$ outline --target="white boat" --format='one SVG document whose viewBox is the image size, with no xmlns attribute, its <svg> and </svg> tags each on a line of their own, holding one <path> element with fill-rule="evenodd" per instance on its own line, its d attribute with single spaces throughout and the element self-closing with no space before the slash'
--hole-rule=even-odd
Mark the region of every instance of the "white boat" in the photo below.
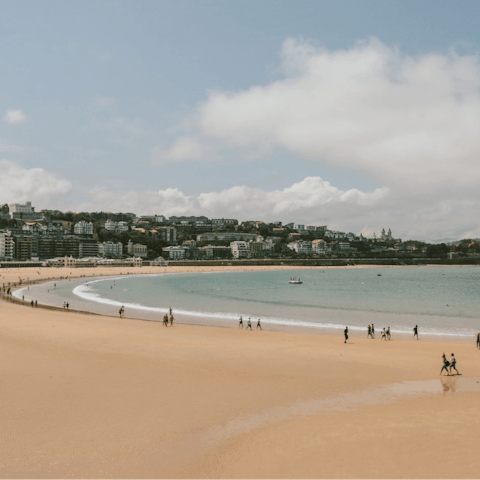
<svg viewBox="0 0 480 480">
<path fill-rule="evenodd" d="M 296 277 L 292 277 L 288 283 L 291 284 L 301 284 L 303 283 L 300 278 L 296 279 Z"/>
</svg>

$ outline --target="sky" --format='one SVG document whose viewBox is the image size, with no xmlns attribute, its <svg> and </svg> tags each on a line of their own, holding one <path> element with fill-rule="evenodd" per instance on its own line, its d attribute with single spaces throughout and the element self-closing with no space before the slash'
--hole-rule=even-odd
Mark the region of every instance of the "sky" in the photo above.
<svg viewBox="0 0 480 480">
<path fill-rule="evenodd" d="M 303 0 L 105 1 L 2 0 L 0 4 L 0 204 L 31 201 L 37 210 L 134 212 L 138 214 L 191 215 L 326 225 L 332 229 L 370 236 L 390 227 L 395 237 L 433 241 L 479 237 L 480 179 L 480 1 Z"/>
</svg>

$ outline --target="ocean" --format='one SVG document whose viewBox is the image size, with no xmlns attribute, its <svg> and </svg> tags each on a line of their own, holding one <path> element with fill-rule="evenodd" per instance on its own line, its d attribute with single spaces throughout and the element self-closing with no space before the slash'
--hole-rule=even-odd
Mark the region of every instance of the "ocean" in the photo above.
<svg viewBox="0 0 480 480">
<path fill-rule="evenodd" d="M 289 331 L 341 333 L 347 325 L 352 335 L 366 334 L 366 325 L 374 322 L 377 336 L 382 328 L 390 326 L 393 336 L 404 337 L 412 336 L 413 325 L 418 325 L 420 334 L 424 336 L 474 340 L 474 336 L 480 329 L 480 267 L 426 267 L 417 266 L 394 268 L 354 268 L 247 271 L 118 276 L 51 282 L 18 290 L 15 296 L 59 306 L 68 301 L 71 308 L 118 316 L 118 309 L 124 304 L 126 317 L 159 321 L 171 306 L 176 322 L 227 327 L 237 327 L 240 315 L 245 321 L 251 317 L 253 328 L 260 317 L 264 329 Z M 291 277 L 300 277 L 303 283 L 298 285 L 288 283 Z"/>
</svg>

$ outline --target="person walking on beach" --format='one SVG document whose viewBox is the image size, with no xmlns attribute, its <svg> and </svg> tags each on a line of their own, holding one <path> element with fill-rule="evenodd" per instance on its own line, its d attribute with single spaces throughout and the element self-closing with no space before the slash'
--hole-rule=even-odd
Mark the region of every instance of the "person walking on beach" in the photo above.
<svg viewBox="0 0 480 480">
<path fill-rule="evenodd" d="M 249 318 L 246 329 L 248 330 L 250 328 L 251 331 L 252 329 L 251 321 L 250 316 Z"/>
<path fill-rule="evenodd" d="M 31 304 L 32 309 L 34 306 L 34 302 L 32 299 Z"/>
<path fill-rule="evenodd" d="M 444 369 L 447 373 L 447 375 L 450 375 L 448 369 L 448 368 L 450 364 L 448 360 L 447 361 L 446 357 L 444 352 L 442 356 L 443 360 L 443 364 L 442 368 L 440 372 L 440 376 L 442 373 Z"/>
<path fill-rule="evenodd" d="M 386 331 L 385 327 L 384 327 L 381 333 L 381 337 L 382 341 L 384 338 L 386 341 Z"/>
<path fill-rule="evenodd" d="M 375 338 L 375 334 L 374 325 L 372 322 L 371 328 L 372 338 Z"/>
<path fill-rule="evenodd" d="M 170 315 L 170 319 L 169 317 L 170 322 L 170 326 L 173 326 L 173 324 L 174 319 L 173 315 Z"/>
<path fill-rule="evenodd" d="M 163 318 L 163 323 L 164 327 L 168 327 L 168 314 L 165 314 Z"/>
<path fill-rule="evenodd" d="M 256 329 L 260 328 L 260 330 L 262 330 L 261 323 L 260 319 L 258 319 Z"/>
<path fill-rule="evenodd" d="M 373 338 L 372 336 L 371 325 L 369 324 L 367 328 L 367 339 L 368 337 Z"/>
<path fill-rule="evenodd" d="M 418 341 L 418 325 L 416 325 L 413 330 L 413 337 L 414 339 L 416 335 L 417 339 Z"/>
<path fill-rule="evenodd" d="M 124 306 L 122 305 L 119 311 L 119 315 L 121 319 L 124 313 Z"/>
<path fill-rule="evenodd" d="M 390 326 L 389 326 L 386 331 L 386 336 L 388 340 L 391 340 L 391 335 Z"/>
<path fill-rule="evenodd" d="M 451 354 L 450 363 L 450 375 L 452 371 L 452 368 L 456 371 L 457 375 L 460 375 L 457 369 L 456 368 L 456 358 L 454 357 L 454 353 Z"/>
<path fill-rule="evenodd" d="M 346 345 L 348 338 L 348 327 L 347 325 L 344 331 L 344 335 L 345 339 L 344 342 Z"/>
<path fill-rule="evenodd" d="M 238 328 L 242 328 L 243 330 L 243 318 L 244 317 L 240 316 Z"/>
<path fill-rule="evenodd" d="M 480 348 L 480 333 L 477 333 L 476 340 L 476 345 L 479 350 Z"/>
</svg>

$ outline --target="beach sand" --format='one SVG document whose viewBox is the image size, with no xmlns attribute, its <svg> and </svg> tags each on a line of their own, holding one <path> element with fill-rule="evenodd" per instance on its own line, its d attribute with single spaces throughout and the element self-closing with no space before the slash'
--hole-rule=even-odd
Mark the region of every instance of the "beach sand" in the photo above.
<svg viewBox="0 0 480 480">
<path fill-rule="evenodd" d="M 343 337 L 180 325 L 166 328 L 158 323 L 46 310 L 0 302 L 0 373 L 2 404 L 0 411 L 0 477 L 5 478 L 359 478 L 479 478 L 480 404 L 480 354 L 473 342 L 398 341 L 385 342 L 352 336 L 345 346 Z M 70 275 L 63 269 L 43 269 L 40 276 L 32 271 L 1 270 L 1 282 L 25 278 Z M 461 377 L 440 378 L 442 352 L 455 352 Z M 84 272 L 74 269 L 72 275 L 110 274 L 107 269 Z"/>
</svg>

